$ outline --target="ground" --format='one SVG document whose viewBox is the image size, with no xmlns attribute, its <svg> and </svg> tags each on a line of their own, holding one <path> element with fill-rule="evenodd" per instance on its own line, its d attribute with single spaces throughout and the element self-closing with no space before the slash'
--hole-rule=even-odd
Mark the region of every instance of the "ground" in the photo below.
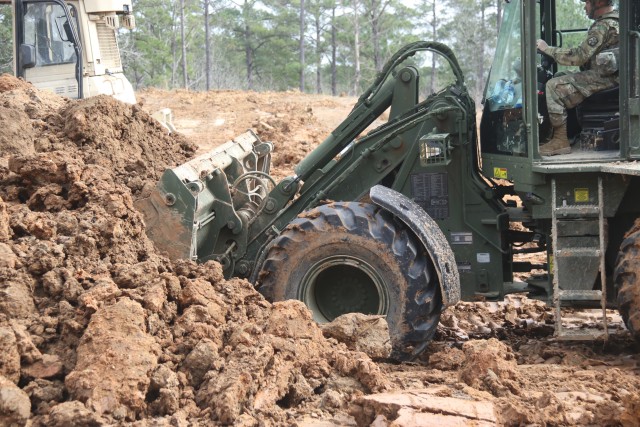
<svg viewBox="0 0 640 427">
<path fill-rule="evenodd" d="M 144 221 L 133 205 L 148 185 L 155 183 L 162 172 L 249 129 L 275 145 L 273 175 L 278 179 L 293 173 L 293 167 L 347 116 L 356 99 L 289 93 L 147 91 L 137 94 L 143 107 L 123 105 L 107 97 L 75 102 L 44 93 L 10 77 L 0 76 L 0 373 L 0 425 L 34 425 L 308 425 L 640 425 L 640 379 L 638 346 L 630 337 L 615 311 L 606 312 L 614 331 L 608 342 L 561 343 L 552 337 L 554 315 L 541 303 L 516 295 L 503 302 L 465 302 L 444 311 L 434 342 L 419 361 L 397 365 L 387 360 L 386 322 L 381 318 L 348 316 L 329 325 L 317 326 L 303 305 L 293 301 L 270 304 L 244 280 L 225 280 L 217 263 L 200 264 L 164 259 L 146 237 Z M 146 114 L 170 106 L 178 134 L 169 135 Z M 571 327 L 593 324 L 597 312 L 566 312 Z"/>
</svg>

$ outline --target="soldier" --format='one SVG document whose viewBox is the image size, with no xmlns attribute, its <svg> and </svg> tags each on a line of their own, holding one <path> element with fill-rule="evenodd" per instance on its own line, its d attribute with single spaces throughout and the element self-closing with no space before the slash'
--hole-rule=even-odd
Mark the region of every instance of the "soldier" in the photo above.
<svg viewBox="0 0 640 427">
<path fill-rule="evenodd" d="M 599 65 L 596 60 L 597 55 L 603 51 L 618 47 L 619 31 L 618 12 L 613 9 L 613 0 L 581 0 L 585 5 L 585 11 L 588 17 L 595 20 L 589 29 L 585 40 L 577 48 L 562 48 L 549 46 L 544 40 L 537 40 L 536 46 L 539 51 L 551 57 L 560 65 L 573 66 L 580 66 L 581 71 L 552 78 L 546 83 L 546 98 L 550 121 L 554 129 L 553 139 L 540 147 L 540 154 L 544 156 L 550 156 L 570 153 L 571 149 L 567 134 L 566 122 L 567 118 L 567 109 L 575 107 L 588 97 L 597 92 L 617 86 L 619 82 L 617 68 L 612 72 L 610 67 Z"/>
</svg>

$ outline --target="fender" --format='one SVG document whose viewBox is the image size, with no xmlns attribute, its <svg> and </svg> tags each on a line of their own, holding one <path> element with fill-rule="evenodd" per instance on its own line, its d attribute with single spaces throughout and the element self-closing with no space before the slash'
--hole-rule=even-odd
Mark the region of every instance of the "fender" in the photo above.
<svg viewBox="0 0 640 427">
<path fill-rule="evenodd" d="M 446 238 L 435 221 L 416 203 L 399 192 L 380 185 L 376 185 L 370 189 L 369 196 L 374 203 L 399 218 L 418 238 L 426 250 L 434 265 L 439 280 L 444 307 L 453 305 L 460 300 L 460 280 L 454 255 Z"/>
</svg>

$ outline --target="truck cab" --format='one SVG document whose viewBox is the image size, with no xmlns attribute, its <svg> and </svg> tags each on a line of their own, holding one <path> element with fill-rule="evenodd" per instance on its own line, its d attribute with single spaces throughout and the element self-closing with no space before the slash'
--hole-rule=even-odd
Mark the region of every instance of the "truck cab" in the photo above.
<svg viewBox="0 0 640 427">
<path fill-rule="evenodd" d="M 101 94 L 110 95 L 124 102 L 134 104 L 136 100 L 132 86 L 124 75 L 117 39 L 118 28 L 134 29 L 135 24 L 130 0 L 87 0 L 73 1 L 51 0 L 12 0 L 14 41 L 14 73 L 42 89 L 50 90 L 62 96 L 73 98 L 85 98 Z"/>
</svg>

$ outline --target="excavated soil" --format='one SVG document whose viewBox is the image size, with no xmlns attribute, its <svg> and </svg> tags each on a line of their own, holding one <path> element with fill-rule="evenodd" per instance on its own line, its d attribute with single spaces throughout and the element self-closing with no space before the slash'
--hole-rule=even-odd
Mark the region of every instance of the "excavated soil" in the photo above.
<svg viewBox="0 0 640 427">
<path fill-rule="evenodd" d="M 0 425 L 62 426 L 109 425 L 371 425 L 640 425 L 640 379 L 638 347 L 630 338 L 615 311 L 606 313 L 615 330 L 609 342 L 563 343 L 552 338 L 554 317 L 544 304 L 517 295 L 499 303 L 462 303 L 445 311 L 434 342 L 421 360 L 403 365 L 388 363 L 389 340 L 385 322 L 376 317 L 348 315 L 321 329 L 300 302 L 269 303 L 244 280 L 225 280 L 217 263 L 173 262 L 161 256 L 146 236 L 144 222 L 133 204 L 145 186 L 156 182 L 161 172 L 252 127 L 263 139 L 275 142 L 274 176 L 291 175 L 294 165 L 319 142 L 347 115 L 355 99 L 280 93 L 215 92 L 203 93 L 148 91 L 140 95 L 144 106 L 127 106 L 104 96 L 76 102 L 37 90 L 7 75 L 0 77 Z M 170 106 L 175 113 L 174 125 L 184 133 L 168 135 L 146 112 Z M 595 322 L 595 312 L 567 312 L 569 325 L 576 328 Z"/>
</svg>

